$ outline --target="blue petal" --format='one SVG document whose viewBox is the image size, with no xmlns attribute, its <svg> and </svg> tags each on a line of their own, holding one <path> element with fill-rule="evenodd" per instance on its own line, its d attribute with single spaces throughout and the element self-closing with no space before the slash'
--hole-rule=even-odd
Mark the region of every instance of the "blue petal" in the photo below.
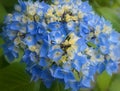
<svg viewBox="0 0 120 91">
<path fill-rule="evenodd" d="M 117 72 L 118 68 L 118 64 L 115 62 L 111 61 L 107 63 L 109 64 L 106 65 L 106 69 L 109 74 L 112 75 L 112 73 L 113 73 Z"/>
<path fill-rule="evenodd" d="M 50 29 L 52 31 L 63 31 L 64 28 L 63 27 L 62 23 L 58 22 L 53 22 L 48 24 L 48 29 Z"/>
<path fill-rule="evenodd" d="M 116 43 L 120 42 L 120 33 L 119 33 L 115 31 L 113 31 L 110 35 L 110 41 L 114 43 Z"/>
<path fill-rule="evenodd" d="M 29 34 L 27 35 L 26 36 L 24 40 L 25 44 L 29 46 L 34 45 L 35 45 L 37 41 L 36 40 L 34 36 Z"/>
<path fill-rule="evenodd" d="M 68 72 L 66 72 L 64 78 L 65 83 L 66 82 L 75 80 L 73 73 L 70 71 Z"/>
<path fill-rule="evenodd" d="M 87 77 L 84 77 L 81 82 L 82 85 L 84 86 L 82 87 L 89 88 L 91 87 L 91 79 Z"/>
<path fill-rule="evenodd" d="M 50 50 L 49 54 L 48 52 L 48 56 L 52 61 L 56 62 L 60 60 L 63 54 L 63 50 L 61 49 L 53 49 L 55 50 Z"/>
<path fill-rule="evenodd" d="M 49 60 L 44 58 L 40 58 L 40 60 L 39 65 L 43 67 L 48 67 L 50 65 L 50 61 Z"/>
<path fill-rule="evenodd" d="M 74 59 L 73 65 L 73 69 L 74 68 L 79 72 L 80 71 L 83 64 L 86 63 L 87 59 L 84 57 L 76 55 Z"/>
<path fill-rule="evenodd" d="M 48 53 L 48 45 L 45 43 L 41 46 L 40 51 L 40 57 L 47 57 Z"/>
<path fill-rule="evenodd" d="M 57 68 L 55 71 L 54 76 L 56 78 L 63 79 L 65 74 L 65 73 L 61 68 Z"/>
<path fill-rule="evenodd" d="M 97 68 L 99 73 L 102 73 L 105 69 L 106 68 L 104 63 L 100 63 L 100 65 L 99 63 Z"/>
<path fill-rule="evenodd" d="M 32 23 L 27 24 L 27 29 L 28 33 L 32 34 L 36 34 L 37 32 L 37 28 L 36 27 L 37 25 L 36 24 L 32 22 Z"/>
<path fill-rule="evenodd" d="M 11 30 L 15 30 L 16 31 L 20 30 L 20 26 L 19 22 L 16 21 L 12 22 L 12 23 L 8 25 L 8 28 Z"/>
<path fill-rule="evenodd" d="M 19 3 L 22 9 L 21 8 L 22 12 L 24 12 L 26 11 L 26 5 L 25 4 L 22 0 L 18 0 Z"/>
</svg>

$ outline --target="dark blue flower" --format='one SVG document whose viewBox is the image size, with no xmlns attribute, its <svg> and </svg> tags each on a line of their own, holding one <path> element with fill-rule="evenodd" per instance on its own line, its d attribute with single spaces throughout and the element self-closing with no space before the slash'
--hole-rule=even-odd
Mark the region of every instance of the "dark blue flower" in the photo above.
<svg viewBox="0 0 120 91">
<path fill-rule="evenodd" d="M 35 45 L 37 41 L 36 41 L 35 37 L 29 34 L 27 35 L 26 36 L 24 39 L 25 44 L 29 46 Z"/>
<path fill-rule="evenodd" d="M 32 34 L 36 34 L 37 32 L 37 27 L 36 29 L 37 24 L 32 22 L 32 23 L 27 24 L 27 29 L 28 33 Z"/>
<path fill-rule="evenodd" d="M 72 64 L 73 64 L 73 68 L 74 68 L 79 72 L 80 71 L 83 64 L 86 63 L 87 60 L 86 57 L 82 56 L 84 57 L 80 56 L 79 57 L 76 53 L 76 57 L 75 55 L 74 60 Z"/>
<path fill-rule="evenodd" d="M 48 56 L 52 61 L 56 62 L 60 60 L 63 54 L 63 50 L 61 49 L 51 49 L 53 50 L 50 49 L 49 53 L 48 51 Z"/>
<path fill-rule="evenodd" d="M 4 53 L 7 57 L 9 61 L 10 59 L 10 62 L 14 60 L 16 58 L 18 58 L 19 54 L 18 56 L 18 52 L 17 48 L 15 48 L 13 44 L 5 45 L 5 43 L 2 47 L 4 51 Z M 8 41 L 7 44 L 9 43 Z"/>
<path fill-rule="evenodd" d="M 117 63 L 113 61 L 110 61 L 107 63 L 106 70 L 111 76 L 113 74 L 111 73 L 116 73 L 118 69 L 118 63 Z"/>
<path fill-rule="evenodd" d="M 48 29 L 50 29 L 50 31 L 64 31 L 64 27 L 63 27 L 62 23 L 58 22 L 53 22 L 48 24 Z"/>
</svg>

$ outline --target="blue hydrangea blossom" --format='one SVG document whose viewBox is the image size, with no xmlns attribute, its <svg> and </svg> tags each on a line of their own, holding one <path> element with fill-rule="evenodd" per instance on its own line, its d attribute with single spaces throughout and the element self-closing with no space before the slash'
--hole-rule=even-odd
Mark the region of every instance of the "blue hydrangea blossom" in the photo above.
<svg viewBox="0 0 120 91">
<path fill-rule="evenodd" d="M 112 27 L 111 23 L 103 18 L 94 13 L 91 6 L 89 5 L 88 1 L 84 2 L 80 0 L 53 0 L 51 5 L 46 4 L 48 3 L 38 1 L 34 2 L 32 0 L 26 1 L 18 0 L 19 4 L 15 5 L 15 12 L 6 16 L 4 23 L 5 25 L 3 29 L 2 35 L 6 43 L 3 46 L 4 52 L 10 61 L 12 61 L 19 56 L 18 54 L 20 49 L 23 49 L 24 53 L 22 58 L 22 62 L 25 62 L 27 66 L 26 69 L 31 75 L 31 80 L 37 81 L 35 80 L 41 79 L 48 89 L 54 81 L 57 80 L 65 84 L 65 89 L 71 88 L 73 91 L 77 91 L 81 88 L 91 88 L 91 81 L 94 81 L 94 75 L 97 73 L 101 73 L 106 70 L 110 75 L 118 70 L 118 66 L 120 59 L 120 33 L 116 32 Z"/>
</svg>

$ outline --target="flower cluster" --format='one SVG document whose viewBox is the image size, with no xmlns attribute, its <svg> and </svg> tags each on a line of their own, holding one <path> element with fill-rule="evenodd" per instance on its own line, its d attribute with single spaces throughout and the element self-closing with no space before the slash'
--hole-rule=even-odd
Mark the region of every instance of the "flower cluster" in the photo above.
<svg viewBox="0 0 120 91">
<path fill-rule="evenodd" d="M 117 71 L 120 58 L 120 33 L 116 32 L 112 27 L 109 21 L 107 21 L 102 17 L 96 15 L 87 1 L 83 2 L 80 0 L 53 0 L 53 3 L 50 5 L 43 2 L 38 1 L 34 2 L 32 0 L 26 1 L 18 0 L 19 4 L 15 6 L 15 10 L 12 14 L 8 14 L 5 18 L 3 31 L 2 35 L 5 40 L 5 44 L 3 46 L 4 52 L 7 57 L 11 61 L 18 57 L 19 51 L 21 49 L 25 52 L 21 60 L 27 64 L 26 70 L 32 75 L 32 80 L 36 80 L 41 79 L 47 87 L 50 87 L 53 81 L 57 80 L 64 83 L 66 89 L 71 88 L 75 91 L 81 88 L 87 88 L 91 87 L 90 83 L 94 80 L 94 76 L 97 72 L 101 73 L 106 70 L 110 75 Z"/>
</svg>

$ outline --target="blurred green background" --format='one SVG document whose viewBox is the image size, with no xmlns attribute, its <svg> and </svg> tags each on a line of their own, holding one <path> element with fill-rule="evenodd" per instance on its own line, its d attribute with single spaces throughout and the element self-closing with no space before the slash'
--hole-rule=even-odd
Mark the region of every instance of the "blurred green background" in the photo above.
<svg viewBox="0 0 120 91">
<path fill-rule="evenodd" d="M 30 78 L 29 76 L 25 71 L 25 64 L 19 62 L 20 60 L 20 58 L 15 60 L 16 61 L 12 63 L 8 63 L 6 59 L 3 54 L 1 47 L 0 50 L 0 91 L 64 91 L 64 87 L 61 84 L 57 83 L 53 84 L 53 85 L 50 89 L 46 89 L 44 85 L 39 81 L 34 83 L 35 82 L 30 82 Z M 89 0 L 91 5 L 93 6 L 93 8 L 95 11 L 97 13 L 101 16 L 103 16 L 110 21 L 113 25 L 113 26 L 116 30 L 116 31 L 120 32 L 120 0 Z M 91 84 L 93 84 L 93 88 L 89 89 L 83 89 L 79 91 L 120 91 L 120 70 L 118 73 L 111 76 L 110 76 L 105 72 L 102 73 L 104 74 L 99 75 L 96 77 L 95 78 L 95 82 Z M 0 31 L 2 31 L 2 29 L 4 17 L 7 13 L 9 13 L 13 12 L 14 6 L 17 2 L 17 0 L 0 0 Z M 0 39 L 0 45 L 4 43 L 3 42 L 1 38 Z M 51 1 L 49 0 L 44 0 L 49 3 Z"/>
</svg>

